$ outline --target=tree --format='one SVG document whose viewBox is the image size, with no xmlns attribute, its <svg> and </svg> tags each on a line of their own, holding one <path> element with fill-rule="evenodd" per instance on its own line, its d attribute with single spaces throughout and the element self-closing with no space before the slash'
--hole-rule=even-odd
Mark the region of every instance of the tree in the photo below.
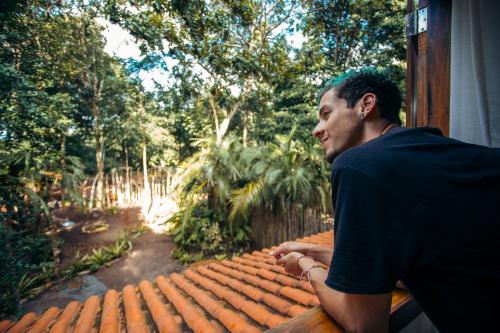
<svg viewBox="0 0 500 333">
<path fill-rule="evenodd" d="M 341 0 L 336 1 L 320 0 L 306 1 L 307 14 L 305 18 L 304 33 L 312 38 L 322 40 L 322 50 L 326 60 L 324 71 L 330 75 L 337 74 L 349 68 L 363 66 L 384 66 L 397 65 L 406 58 L 405 46 L 404 26 L 403 24 L 406 5 L 406 1 L 396 0 L 389 1 L 375 0 L 359 0 L 355 1 Z"/>
<path fill-rule="evenodd" d="M 69 93 L 60 87 L 60 72 L 52 72 L 54 64 L 52 55 L 61 52 L 61 48 L 51 49 L 52 32 L 60 28 L 60 20 L 50 20 L 60 8 L 51 3 L 43 2 L 34 2 L 29 5 L 23 2 L 13 7 L 13 11 L 0 13 L 0 74 L 2 78 L 0 86 L 0 245 L 0 261 L 5 273 L 0 278 L 1 289 L 0 316 L 18 311 L 18 304 L 21 294 L 20 285 L 24 277 L 40 268 L 43 263 L 50 260 L 52 256 L 50 242 L 41 232 L 46 224 L 52 222 L 47 202 L 53 195 L 57 187 L 64 189 L 65 197 L 77 201 L 81 198 L 78 188 L 82 175 L 82 166 L 75 156 L 66 155 L 61 133 L 66 133 L 75 125 L 71 117 L 75 105 Z M 61 43 L 66 35 L 61 35 Z"/>
<path fill-rule="evenodd" d="M 255 94 L 267 95 L 287 64 L 289 48 L 284 37 L 284 32 L 293 19 L 299 6 L 299 1 L 257 1 L 228 2 L 222 1 L 176 1 L 169 3 L 140 5 L 140 15 L 132 15 L 131 11 L 139 9 L 139 5 L 126 6 L 113 1 L 107 2 L 108 14 L 111 21 L 119 23 L 138 39 L 144 42 L 143 51 L 153 53 L 162 53 L 179 62 L 172 74 L 179 80 L 187 80 L 196 75 L 205 79 L 190 88 L 203 92 L 211 114 L 204 115 L 212 118 L 214 132 L 220 144 L 230 127 L 231 120 L 241 112 L 241 133 L 243 145 L 247 145 L 252 126 L 253 119 L 260 113 L 253 103 Z M 163 48 L 162 41 L 166 41 L 167 48 Z"/>
</svg>

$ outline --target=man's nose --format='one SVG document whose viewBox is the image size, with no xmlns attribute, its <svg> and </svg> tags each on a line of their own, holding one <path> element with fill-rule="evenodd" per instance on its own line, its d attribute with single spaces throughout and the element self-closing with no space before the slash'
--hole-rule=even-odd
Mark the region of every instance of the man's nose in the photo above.
<svg viewBox="0 0 500 333">
<path fill-rule="evenodd" d="M 318 123 L 313 130 L 312 133 L 313 136 L 319 139 L 321 139 L 322 136 L 324 132 L 324 129 L 322 128 L 321 123 Z"/>
</svg>

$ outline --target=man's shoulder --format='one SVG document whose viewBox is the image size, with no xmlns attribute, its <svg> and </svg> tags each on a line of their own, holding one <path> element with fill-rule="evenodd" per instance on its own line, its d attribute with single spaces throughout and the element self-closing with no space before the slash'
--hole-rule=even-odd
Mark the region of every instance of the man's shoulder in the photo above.
<svg viewBox="0 0 500 333">
<path fill-rule="evenodd" d="M 435 128 L 426 127 L 424 128 L 395 128 L 388 133 L 365 143 L 347 150 L 338 156 L 335 160 L 332 166 L 332 170 L 340 170 L 347 169 L 370 174 L 377 170 L 391 168 L 401 164 L 404 164 L 413 159 L 419 157 L 415 155 L 421 154 L 427 150 L 426 146 L 433 145 L 444 145 L 457 140 L 450 139 L 442 136 L 442 132 Z"/>
<path fill-rule="evenodd" d="M 398 128 L 398 131 L 392 131 L 387 135 L 378 137 L 361 145 L 349 149 L 343 152 L 337 157 L 332 165 L 333 169 L 362 169 L 366 166 L 372 166 L 385 158 L 383 157 L 392 154 L 391 152 L 395 143 L 402 144 L 401 136 L 406 137 L 413 132 L 412 129 Z"/>
<path fill-rule="evenodd" d="M 444 137 L 439 129 L 425 127 L 408 129 L 402 128 L 397 128 L 384 135 L 358 146 L 347 150 L 338 156 L 332 166 L 332 173 L 348 169 L 371 176 L 376 179 L 380 177 L 393 178 L 398 175 L 417 174 L 442 174 L 449 171 L 472 170 L 494 169 L 500 167 L 500 149 L 466 143 L 452 138 Z"/>
</svg>

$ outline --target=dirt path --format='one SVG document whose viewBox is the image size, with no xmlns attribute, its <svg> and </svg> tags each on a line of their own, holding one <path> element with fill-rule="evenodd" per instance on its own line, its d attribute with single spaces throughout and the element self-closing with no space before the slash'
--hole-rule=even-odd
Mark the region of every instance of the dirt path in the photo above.
<svg viewBox="0 0 500 333">
<path fill-rule="evenodd" d="M 98 279 L 104 283 L 109 288 L 120 289 L 130 283 L 137 284 L 144 279 L 152 281 L 160 274 L 167 274 L 181 271 L 184 266 L 170 257 L 170 253 L 175 247 L 170 236 L 158 235 L 151 232 L 148 232 L 139 236 L 134 242 L 133 250 L 129 256 L 122 259 L 111 266 L 102 269 L 93 274 Z"/>
<path fill-rule="evenodd" d="M 151 231 L 147 231 L 133 240 L 133 248 L 129 256 L 124 256 L 110 266 L 102 268 L 96 272 L 88 275 L 78 276 L 50 288 L 39 296 L 23 305 L 23 312 L 31 311 L 40 312 L 51 306 L 63 307 L 72 300 L 83 301 L 91 295 L 103 295 L 109 289 L 121 290 L 124 286 L 130 283 L 137 284 L 144 279 L 153 280 L 160 274 L 164 275 L 181 271 L 185 266 L 169 257 L 174 245 L 170 236 L 156 234 Z M 62 249 L 64 265 L 70 262 L 76 252 L 85 253 L 91 249 L 102 245 L 114 243 L 120 233 L 129 228 L 139 225 L 142 221 L 139 209 L 129 208 L 122 211 L 115 215 L 97 214 L 86 216 L 73 215 L 69 214 L 68 219 L 77 223 L 73 229 L 68 231 L 63 231 L 58 235 L 64 242 Z M 93 234 L 83 234 L 80 229 L 86 224 L 95 222 L 98 220 L 104 221 L 109 224 L 109 229 L 104 232 Z"/>
</svg>

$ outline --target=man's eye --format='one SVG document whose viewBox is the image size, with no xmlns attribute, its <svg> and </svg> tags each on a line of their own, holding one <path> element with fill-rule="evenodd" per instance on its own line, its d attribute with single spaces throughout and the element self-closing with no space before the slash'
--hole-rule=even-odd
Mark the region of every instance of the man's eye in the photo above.
<svg viewBox="0 0 500 333">
<path fill-rule="evenodd" d="M 331 112 L 332 111 L 325 111 L 323 115 L 324 119 L 327 120 L 328 119 Z"/>
</svg>

